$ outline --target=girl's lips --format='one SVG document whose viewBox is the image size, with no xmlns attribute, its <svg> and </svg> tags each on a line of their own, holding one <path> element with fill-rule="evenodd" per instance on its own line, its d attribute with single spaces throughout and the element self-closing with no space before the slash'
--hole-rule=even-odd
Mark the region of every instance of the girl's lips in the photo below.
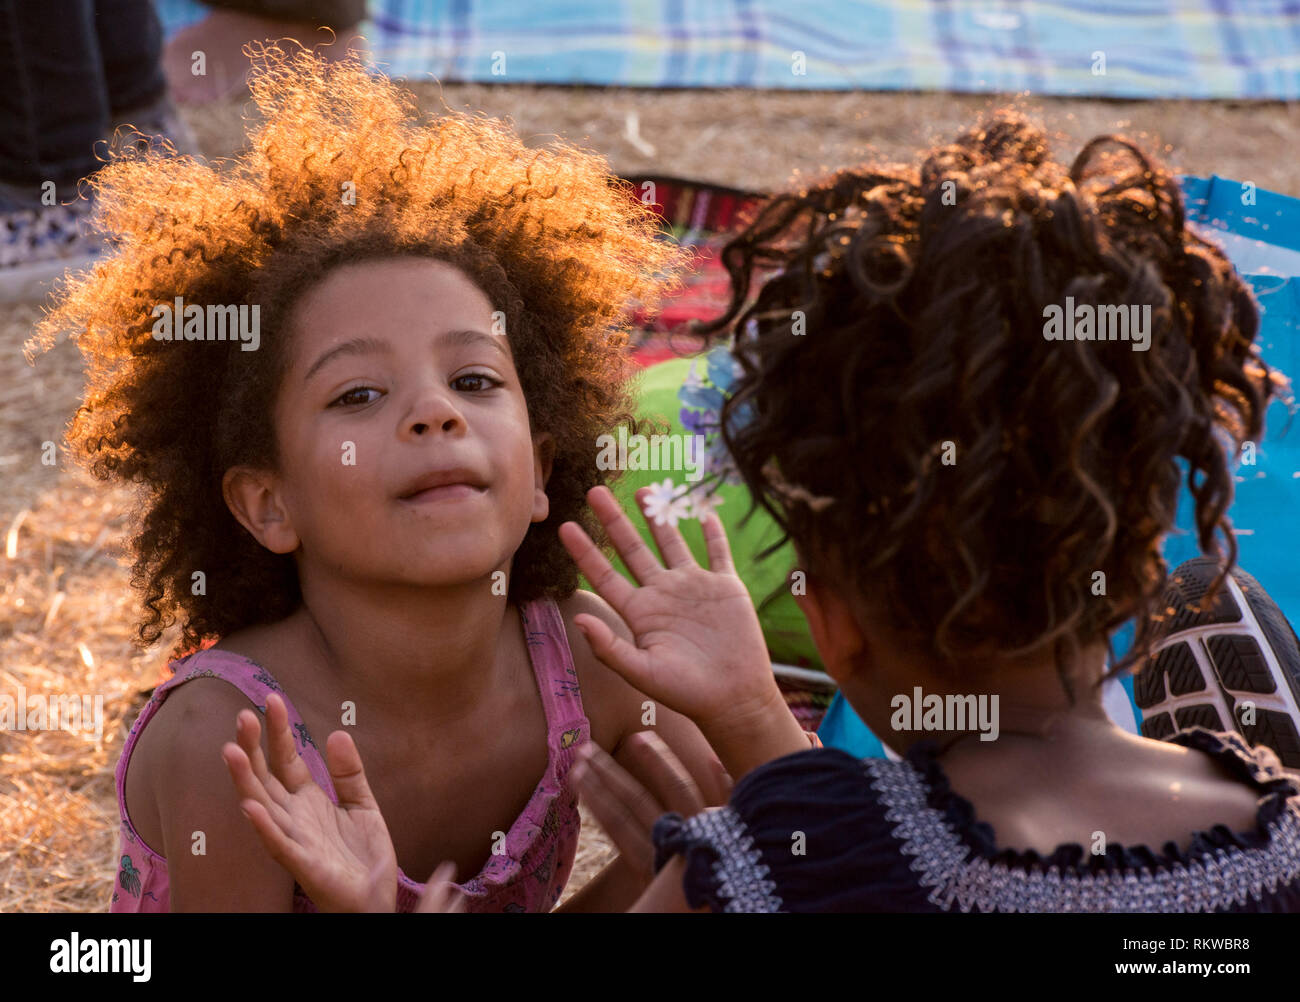
<svg viewBox="0 0 1300 1002">
<path fill-rule="evenodd" d="M 485 489 L 475 487 L 469 484 L 456 483 L 429 488 L 401 499 L 404 503 L 417 504 L 436 502 L 461 500 L 477 496 L 485 493 Z"/>
</svg>

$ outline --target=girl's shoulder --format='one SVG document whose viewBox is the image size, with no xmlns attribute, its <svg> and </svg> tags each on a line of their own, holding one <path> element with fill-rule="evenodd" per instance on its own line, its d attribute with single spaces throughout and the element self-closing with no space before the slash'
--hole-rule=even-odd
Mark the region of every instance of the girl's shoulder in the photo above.
<svg viewBox="0 0 1300 1002">
<path fill-rule="evenodd" d="M 122 818 L 144 843 L 161 856 L 164 842 L 159 804 L 182 796 L 215 796 L 226 791 L 229 780 L 217 751 L 224 743 L 235 739 L 235 719 L 241 710 L 252 707 L 264 713 L 266 691 L 278 691 L 278 683 L 257 664 L 230 651 L 210 647 L 170 662 L 171 676 L 156 688 L 128 734 L 116 772 Z"/>
<path fill-rule="evenodd" d="M 216 643 L 172 661 L 168 666 L 171 676 L 154 695 L 176 690 L 175 699 L 188 690 L 184 701 L 213 699 L 205 693 L 223 692 L 217 699 L 239 702 L 238 698 L 219 686 L 205 684 L 195 688 L 186 683 L 207 680 L 226 683 L 225 687 L 240 694 L 260 712 L 264 712 L 266 693 L 276 692 L 286 699 L 285 690 L 295 688 L 295 680 L 301 678 L 301 624 L 292 616 L 286 619 L 239 629 L 223 637 Z"/>
<path fill-rule="evenodd" d="M 127 735 L 119 768 L 119 782 L 125 783 L 128 791 L 152 784 L 162 770 L 173 771 L 195 749 L 218 745 L 234 738 L 237 712 L 250 707 L 264 714 L 267 693 L 284 693 L 280 681 L 258 660 L 223 643 L 186 654 L 168 663 L 169 676 L 156 688 Z"/>
<path fill-rule="evenodd" d="M 1269 752 L 1251 749 L 1232 736 L 1195 731 L 1179 736 L 1180 742 L 1208 752 L 1255 786 L 1260 795 L 1257 827 L 1236 833 L 1221 825 L 1195 834 L 1188 848 L 1109 845 L 1100 853 L 1079 844 L 1062 845 L 1048 856 L 999 848 L 990 827 L 978 821 L 969 802 L 952 791 L 928 744 L 916 745 L 905 760 L 857 759 L 835 748 L 801 752 L 770 762 L 749 774 L 737 786 L 728 805 L 685 820 L 671 814 L 658 821 L 654 834 L 658 864 L 677 853 L 686 854 L 686 902 L 720 911 L 1189 911 L 1300 910 L 1300 804 L 1296 779 L 1282 772 Z"/>
</svg>

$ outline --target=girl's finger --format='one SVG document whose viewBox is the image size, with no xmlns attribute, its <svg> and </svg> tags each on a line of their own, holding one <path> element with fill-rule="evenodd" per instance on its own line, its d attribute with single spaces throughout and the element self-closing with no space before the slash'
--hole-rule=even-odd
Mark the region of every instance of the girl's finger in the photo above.
<svg viewBox="0 0 1300 1002">
<path fill-rule="evenodd" d="M 368 784 L 359 753 L 350 735 L 342 730 L 330 733 L 326 743 L 326 757 L 329 770 L 338 799 L 338 806 L 345 809 L 363 809 L 379 811 L 378 805 Z"/>
<path fill-rule="evenodd" d="M 653 790 L 649 789 L 600 747 L 591 742 L 587 742 L 581 761 L 594 772 L 600 781 L 617 799 L 624 813 L 637 827 L 643 837 L 648 839 L 650 830 L 656 820 L 667 812 Z"/>
<path fill-rule="evenodd" d="M 617 761 L 626 766 L 630 773 L 645 786 L 664 809 L 689 818 L 707 806 L 699 787 L 687 769 L 659 736 L 650 731 L 642 731 L 628 737 L 622 744 Z"/>
<path fill-rule="evenodd" d="M 460 913 L 466 911 L 466 898 L 454 884 L 455 874 L 455 864 L 450 862 L 444 862 L 438 866 L 426 885 L 415 910 L 420 913 Z"/>
<path fill-rule="evenodd" d="M 621 615 L 636 589 L 623 575 L 618 572 L 581 527 L 574 522 L 566 522 L 559 527 L 558 536 L 582 574 L 602 598 Z"/>
<path fill-rule="evenodd" d="M 282 784 L 271 772 L 261 743 L 261 723 L 257 714 L 251 710 L 242 710 L 237 717 L 237 742 L 247 757 L 253 774 L 269 795 L 270 801 L 282 806 L 287 802 L 288 796 Z"/>
<path fill-rule="evenodd" d="M 269 775 L 261 743 L 261 727 L 257 714 L 250 710 L 241 710 L 237 715 L 236 728 L 236 740 L 248 759 L 253 773 L 261 782 L 265 783 Z"/>
<path fill-rule="evenodd" d="M 635 498 L 641 511 L 642 517 L 648 526 L 667 568 L 674 568 L 688 566 L 698 566 L 680 531 L 674 525 L 647 517 L 645 510 L 645 499 L 650 493 L 650 488 L 643 488 L 636 492 Z"/>
<path fill-rule="evenodd" d="M 637 689 L 648 692 L 648 687 L 653 688 L 653 678 L 647 653 L 614 632 L 607 623 L 595 616 L 583 613 L 574 616 L 574 624 L 580 628 L 598 659 L 616 672 Z"/>
<path fill-rule="evenodd" d="M 734 784 L 733 778 L 718 758 L 714 757 L 710 763 L 712 774 L 713 791 L 710 803 L 715 806 L 723 805 L 729 801 Z"/>
<path fill-rule="evenodd" d="M 268 759 L 271 772 L 291 795 L 304 786 L 315 782 L 296 749 L 293 734 L 289 726 L 287 710 L 281 698 L 273 692 L 267 695 L 266 714 L 267 719 Z"/>
<path fill-rule="evenodd" d="M 618 849 L 623 859 L 638 873 L 652 873 L 654 853 L 649 830 L 621 799 L 619 794 L 607 783 L 605 776 L 595 770 L 588 762 L 580 761 L 572 769 L 571 776 L 582 801 L 595 818 L 602 829 Z"/>
<path fill-rule="evenodd" d="M 725 530 L 719 517 L 713 512 L 709 512 L 701 524 L 709 562 L 709 569 L 716 572 L 734 574 L 735 571 Z"/>
<path fill-rule="evenodd" d="M 252 799 L 242 801 L 240 805 L 241 811 L 253 826 L 271 858 L 295 876 L 300 877 L 311 872 L 312 856 L 303 850 L 281 826 L 275 822 L 262 804 Z"/>
<path fill-rule="evenodd" d="M 235 786 L 237 792 L 241 799 L 254 801 L 262 805 L 276 824 L 287 832 L 291 826 L 291 820 L 287 811 L 278 803 L 262 781 L 254 774 L 247 755 L 241 747 L 232 743 L 228 743 L 222 747 L 222 755 Z"/>
<path fill-rule="evenodd" d="M 658 559 L 628 518 L 609 489 L 602 486 L 593 488 L 587 494 L 588 503 L 606 531 L 618 555 L 640 584 L 645 584 L 664 570 Z"/>
</svg>

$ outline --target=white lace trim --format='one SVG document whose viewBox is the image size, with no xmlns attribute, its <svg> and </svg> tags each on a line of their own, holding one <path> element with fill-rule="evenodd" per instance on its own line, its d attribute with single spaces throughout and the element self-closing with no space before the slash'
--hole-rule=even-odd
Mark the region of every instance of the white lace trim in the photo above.
<svg viewBox="0 0 1300 1002">
<path fill-rule="evenodd" d="M 871 758 L 863 763 L 886 811 L 886 820 L 895 824 L 892 834 L 902 842 L 902 853 L 915 858 L 911 864 L 923 888 L 930 888 L 929 901 L 944 909 L 1020 912 L 1200 912 L 1245 905 L 1250 899 L 1259 900 L 1300 877 L 1300 819 L 1293 804 L 1270 827 L 1271 843 L 1258 849 L 1219 848 L 1209 857 L 1165 870 L 1077 875 L 1074 871 L 1009 869 L 1004 863 L 993 863 L 973 852 L 947 822 L 942 812 L 927 805 L 924 778 L 912 764 Z"/>
<path fill-rule="evenodd" d="M 776 883 L 769 879 L 770 868 L 762 862 L 761 852 L 753 847 L 754 839 L 748 832 L 744 823 L 730 806 L 701 812 L 682 823 L 688 838 L 706 842 L 716 850 L 719 858 L 712 867 L 718 884 L 717 897 L 725 902 L 724 912 L 766 913 L 781 911 L 782 901 L 775 893 Z"/>
</svg>

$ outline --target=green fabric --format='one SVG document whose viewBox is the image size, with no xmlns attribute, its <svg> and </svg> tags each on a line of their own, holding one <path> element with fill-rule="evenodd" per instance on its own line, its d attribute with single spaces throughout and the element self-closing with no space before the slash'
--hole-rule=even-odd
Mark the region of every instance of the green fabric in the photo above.
<svg viewBox="0 0 1300 1002">
<path fill-rule="evenodd" d="M 759 616 L 771 657 L 777 662 L 818 669 L 823 667 L 804 618 L 784 581 L 796 562 L 793 546 L 789 542 L 760 562 L 755 555 L 780 538 L 779 529 L 767 513 L 759 507 L 743 527 L 739 523 L 750 506 L 749 490 L 743 485 L 725 485 L 719 492 L 724 501 L 716 510 L 726 530 L 737 572 L 748 589 L 756 607 L 778 587 L 782 593 Z M 690 359 L 674 359 L 646 368 L 641 379 L 637 416 L 667 423 L 669 434 L 686 435 L 679 418 L 680 405 L 677 395 L 686 378 Z M 627 470 L 610 487 L 650 547 L 657 553 L 651 532 L 637 510 L 634 495 L 639 488 L 671 478 L 678 485 L 686 482 L 683 470 Z M 707 567 L 707 554 L 699 522 L 691 518 L 677 524 L 697 561 Z M 632 581 L 624 564 L 614 555 L 614 565 Z M 582 587 L 591 588 L 584 580 Z"/>
</svg>

